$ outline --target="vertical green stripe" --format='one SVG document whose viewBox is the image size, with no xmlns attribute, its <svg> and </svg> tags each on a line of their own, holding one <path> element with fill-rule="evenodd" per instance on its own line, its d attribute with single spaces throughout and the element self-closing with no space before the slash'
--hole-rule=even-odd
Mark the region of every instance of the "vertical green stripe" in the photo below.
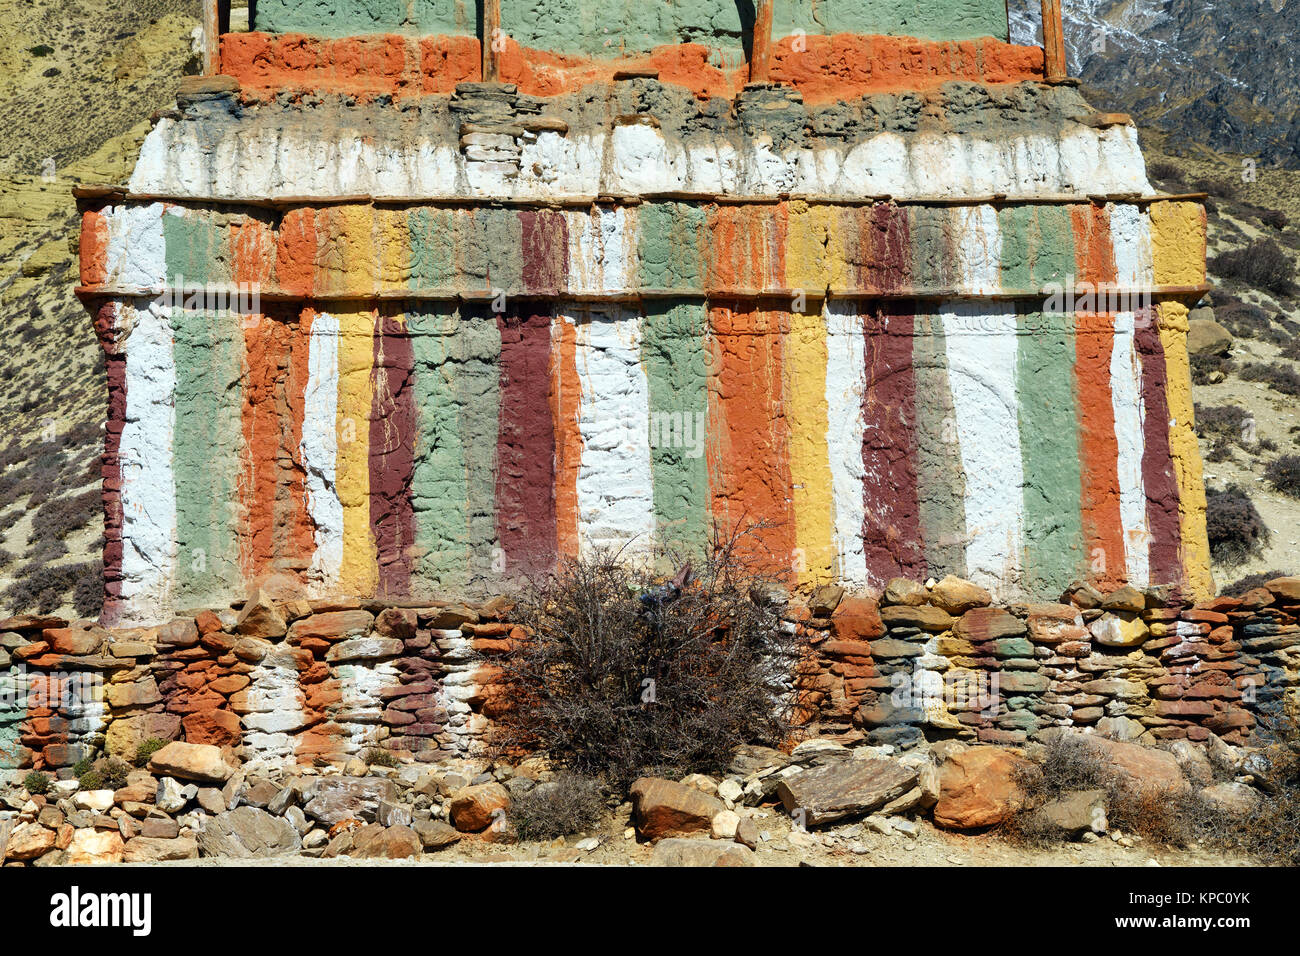
<svg viewBox="0 0 1300 956">
<path fill-rule="evenodd" d="M 408 231 L 411 248 L 411 272 L 410 287 L 414 290 L 428 291 L 456 289 L 454 245 L 456 209 L 416 208 L 408 214 Z"/>
<path fill-rule="evenodd" d="M 414 352 L 417 428 L 412 494 L 418 556 L 414 577 L 421 585 L 460 586 L 485 579 L 491 572 L 495 539 L 495 454 L 497 438 L 499 332 L 490 316 L 461 314 L 450 304 L 431 303 L 407 316 Z"/>
<path fill-rule="evenodd" d="M 654 507 L 659 541 L 665 548 L 696 552 L 706 546 L 708 535 L 708 480 L 705 435 L 708 408 L 707 309 L 702 301 L 660 300 L 647 302 L 642 335 L 642 361 L 647 375 Z"/>
<path fill-rule="evenodd" d="M 477 208 L 470 212 L 455 212 L 457 265 L 460 272 L 460 288 L 472 290 L 503 291 L 509 296 L 524 292 L 522 280 L 522 228 L 517 210 L 510 208 Z"/>
<path fill-rule="evenodd" d="M 1074 341 L 1066 326 L 1069 314 L 1022 311 L 1018 318 L 1019 343 L 1017 363 L 1017 385 L 1020 440 L 1023 470 L 1024 540 L 1023 587 L 1032 593 L 1057 593 L 1080 573 L 1084 552 L 1081 512 L 1081 471 L 1074 383 Z"/>
<path fill-rule="evenodd" d="M 699 205 L 667 202 L 642 205 L 637 211 L 637 229 L 641 287 L 649 289 L 686 291 L 699 289 L 703 281 L 701 263 L 701 239 L 706 219 L 706 212 Z"/>
<path fill-rule="evenodd" d="M 1031 233 L 1037 239 L 1037 224 L 1034 206 L 1013 206 L 1000 209 L 998 213 L 998 226 L 1002 241 L 1001 254 L 1001 284 L 1003 289 L 1028 290 L 1033 280 L 1032 271 Z"/>
<path fill-rule="evenodd" d="M 1035 288 L 1039 288 L 1048 283 L 1065 284 L 1067 277 L 1075 273 L 1075 253 L 1070 210 L 1066 205 L 1028 207 L 1034 209 L 1036 229 L 1032 235 L 1032 280 Z"/>
<path fill-rule="evenodd" d="M 945 339 L 942 320 L 938 314 L 917 314 L 915 320 L 915 338 L 913 351 L 916 403 L 918 505 L 928 574 L 938 578 L 948 573 L 965 576 L 965 477 L 961 463 L 958 428 L 948 380 Z"/>
<path fill-rule="evenodd" d="M 225 282 L 230 280 L 230 262 L 227 230 L 218 226 L 209 215 L 188 216 L 166 213 L 162 216 L 167 277 L 168 282 L 174 282 L 177 276 L 183 277 L 186 286 L 211 282 Z"/>
<path fill-rule="evenodd" d="M 229 310 L 211 312 L 171 309 L 176 376 L 173 470 L 176 495 L 178 606 L 200 606 L 222 595 L 232 581 L 240 580 L 238 486 L 243 450 L 241 377 L 244 339 L 239 316 Z"/>
</svg>

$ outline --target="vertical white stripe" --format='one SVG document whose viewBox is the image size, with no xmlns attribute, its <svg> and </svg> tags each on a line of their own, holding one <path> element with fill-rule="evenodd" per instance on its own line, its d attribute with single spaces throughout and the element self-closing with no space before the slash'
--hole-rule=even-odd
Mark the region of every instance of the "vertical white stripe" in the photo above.
<svg viewBox="0 0 1300 956">
<path fill-rule="evenodd" d="M 164 236 L 162 219 L 164 208 L 160 202 L 142 206 L 120 206 L 104 210 L 109 225 L 105 262 L 108 284 L 132 289 L 161 291 L 164 285 L 166 269 Z"/>
<path fill-rule="evenodd" d="M 126 412 L 120 447 L 122 479 L 121 502 L 123 512 L 122 599 L 123 624 L 162 620 L 169 608 L 177 554 L 176 531 L 176 507 L 173 466 L 175 369 L 172 331 L 167 306 L 143 299 L 120 304 L 121 316 L 132 325 L 126 337 Z"/>
<path fill-rule="evenodd" d="M 314 524 L 315 549 L 308 575 L 311 588 L 315 594 L 328 594 L 337 589 L 343 553 L 343 511 L 336 487 L 338 371 L 338 319 L 327 313 L 319 313 L 314 316 L 310 333 L 308 381 L 304 393 L 304 416 L 300 449 L 304 466 L 307 508 Z"/>
<path fill-rule="evenodd" d="M 576 293 L 587 294 L 611 293 L 626 290 L 629 286 L 629 271 L 626 210 L 622 207 L 593 206 L 588 210 L 568 213 L 570 290 Z"/>
<path fill-rule="evenodd" d="M 1013 591 L 1019 575 L 1023 543 L 1023 472 L 1019 436 L 1016 374 L 1018 345 L 1016 316 L 993 302 L 963 302 L 946 304 L 942 309 L 949 377 L 966 490 L 965 499 L 967 577 L 999 595 Z"/>
<path fill-rule="evenodd" d="M 606 312 L 592 312 L 589 321 L 577 323 L 576 363 L 582 387 L 579 427 L 584 446 L 576 483 L 579 517 L 580 550 L 584 555 L 604 546 L 617 548 L 634 538 L 625 554 L 645 553 L 653 549 L 655 524 L 648 424 L 650 411 L 648 381 L 640 362 L 641 330 L 638 315 L 613 308 Z M 692 435 L 697 423 L 689 423 Z"/>
<path fill-rule="evenodd" d="M 826 396 L 828 421 L 827 438 L 833 507 L 833 535 L 839 560 L 838 577 L 843 582 L 862 585 L 867 583 L 863 536 L 866 482 L 871 482 L 873 487 L 889 488 L 888 475 L 865 475 L 863 456 L 864 429 L 863 396 L 865 385 L 865 332 L 862 317 L 851 300 L 826 301 L 827 338 Z"/>
<path fill-rule="evenodd" d="M 995 208 L 988 205 L 969 207 L 956 207 L 957 222 L 959 233 L 958 249 L 960 276 L 960 285 L 971 293 L 985 295 L 1000 291 L 1001 236 Z"/>
<path fill-rule="evenodd" d="M 1143 410 L 1141 395 L 1141 360 L 1135 348 L 1134 335 L 1135 317 L 1133 312 L 1116 313 L 1110 371 L 1111 395 L 1118 451 L 1117 472 L 1120 497 L 1119 503 L 1128 583 L 1144 588 L 1149 582 L 1149 532 L 1142 467 L 1144 451 Z"/>
<path fill-rule="evenodd" d="M 1129 291 L 1147 289 L 1153 280 L 1153 259 L 1149 217 L 1143 210 L 1133 204 L 1110 204 L 1109 209 L 1110 227 L 1117 283 L 1122 290 Z"/>
</svg>

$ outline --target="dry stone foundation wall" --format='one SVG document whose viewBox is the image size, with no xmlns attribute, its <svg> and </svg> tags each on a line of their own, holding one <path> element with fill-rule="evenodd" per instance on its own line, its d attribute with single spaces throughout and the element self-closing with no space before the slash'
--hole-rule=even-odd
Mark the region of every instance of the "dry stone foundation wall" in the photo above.
<svg viewBox="0 0 1300 956">
<path fill-rule="evenodd" d="M 5 767 L 63 768 L 102 751 L 129 759 L 148 738 L 218 746 L 248 765 L 281 767 L 342 760 L 379 747 L 429 762 L 483 755 L 490 742 L 493 716 L 510 704 L 496 683 L 499 655 L 528 634 L 510 621 L 512 605 L 502 598 L 479 605 L 386 606 L 381 602 L 276 600 L 261 590 L 241 605 L 177 618 L 157 627 L 106 629 L 90 623 L 20 617 L 0 622 L 5 667 L 0 727 L 0 759 Z M 952 577 L 930 586 L 895 578 L 880 601 L 830 585 L 785 607 L 784 618 L 806 636 L 808 651 L 791 674 L 797 692 L 796 735 L 899 748 L 950 738 L 1013 745 L 1041 739 L 1054 728 L 1071 727 L 1123 740 L 1207 740 L 1211 732 L 1231 743 L 1247 743 L 1261 716 L 1282 712 L 1300 677 L 1300 578 L 1281 578 L 1245 595 L 1194 605 L 1124 586 L 1104 595 L 1081 583 L 1060 603 L 994 604 L 984 588 Z"/>
</svg>

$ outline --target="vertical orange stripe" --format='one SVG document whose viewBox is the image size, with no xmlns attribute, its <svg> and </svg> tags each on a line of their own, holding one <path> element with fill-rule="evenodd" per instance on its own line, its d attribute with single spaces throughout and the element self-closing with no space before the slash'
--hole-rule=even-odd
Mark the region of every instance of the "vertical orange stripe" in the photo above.
<svg viewBox="0 0 1300 956">
<path fill-rule="evenodd" d="M 581 383 L 577 372 L 576 343 L 577 338 L 575 321 L 560 313 L 552 322 L 552 353 L 550 402 L 555 432 L 555 496 L 557 549 L 560 557 L 576 557 L 579 551 L 577 479 L 582 457 L 583 442 L 579 426 L 581 399 Z"/>
<path fill-rule="evenodd" d="M 709 432 L 710 496 L 720 532 L 728 536 L 738 530 L 750 532 L 739 551 L 769 572 L 788 579 L 794 558 L 795 534 L 789 459 L 789 435 L 782 404 L 783 378 L 780 321 L 784 313 L 761 313 L 748 304 L 734 309 L 718 304 L 711 308 L 713 371 L 709 385 Z"/>
<path fill-rule="evenodd" d="M 309 297 L 315 289 L 313 279 L 317 254 L 317 241 L 314 209 L 300 208 L 287 212 L 281 222 L 278 232 L 275 272 L 277 284 L 282 292 Z"/>
<path fill-rule="evenodd" d="M 276 544 L 296 567 L 308 567 L 315 548 L 314 527 L 307 510 L 305 472 L 301 449 L 305 411 L 304 399 L 309 373 L 310 332 L 315 313 L 311 308 L 304 308 L 289 329 L 288 365 L 282 391 L 285 414 L 282 426 L 281 459 L 288 464 L 284 470 L 284 501 L 277 503 L 277 529 L 282 529 L 284 541 Z"/>
<path fill-rule="evenodd" d="M 1110 368 L 1113 339 L 1113 316 L 1091 312 L 1074 313 L 1076 358 L 1075 379 L 1080 429 L 1082 526 L 1090 581 L 1106 589 L 1123 584 L 1125 565 L 1117 470 L 1118 450 L 1110 391 Z M 1115 282 L 1115 270 L 1107 217 L 1103 206 L 1077 205 L 1071 208 L 1077 275 L 1076 283 Z"/>
<path fill-rule="evenodd" d="M 106 263 L 109 231 L 107 218 L 101 213 L 96 211 L 86 211 L 83 215 L 79 242 L 80 264 L 80 281 L 84 286 L 103 284 L 107 277 Z"/>
<path fill-rule="evenodd" d="M 245 446 L 239 483 L 241 512 L 240 557 L 241 572 L 247 581 L 270 571 L 276 550 L 274 541 L 276 488 L 280 442 L 280 421 L 277 397 L 288 336 L 282 325 L 264 314 L 242 316 L 241 323 L 244 339 L 244 359 L 241 424 Z M 269 270 L 270 237 L 264 225 L 254 220 L 230 227 L 230 246 L 232 251 L 231 280 L 237 285 L 261 288 Z"/>
</svg>

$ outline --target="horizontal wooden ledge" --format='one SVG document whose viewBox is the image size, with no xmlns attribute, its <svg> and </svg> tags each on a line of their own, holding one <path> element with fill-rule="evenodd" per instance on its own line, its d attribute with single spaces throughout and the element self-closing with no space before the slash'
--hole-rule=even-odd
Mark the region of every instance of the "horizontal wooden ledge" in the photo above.
<svg viewBox="0 0 1300 956">
<path fill-rule="evenodd" d="M 504 290 L 381 290 L 370 292 L 313 293 L 308 295 L 279 291 L 257 292 L 258 301 L 278 303 L 401 301 L 489 302 L 504 295 L 506 299 L 587 302 L 619 302 L 668 299 L 734 300 L 739 299 L 792 299 L 801 295 L 812 302 L 824 299 L 941 301 L 945 300 L 988 301 L 1009 301 L 1044 299 L 1073 290 L 1076 297 L 1081 298 L 1080 288 L 1090 284 L 1091 295 L 1112 298 L 1176 299 L 1208 292 L 1214 287 L 1207 283 L 1191 285 L 1165 285 L 1142 290 L 1116 288 L 1084 280 L 1057 290 L 1035 290 L 1013 289 L 984 293 L 963 289 L 901 290 L 884 291 L 867 289 L 847 290 L 789 288 L 775 289 L 731 288 L 697 289 L 640 289 L 598 293 L 561 290 L 555 291 L 535 290 L 515 292 Z M 214 284 L 210 287 L 160 290 L 131 287 L 79 286 L 73 291 L 81 298 L 110 299 L 151 299 L 165 296 L 182 299 L 201 291 L 236 298 L 253 295 L 237 286 Z"/>
<path fill-rule="evenodd" d="M 896 197 L 888 194 L 852 197 L 796 193 L 743 195 L 677 192 L 577 195 L 550 197 L 507 197 L 444 195 L 419 197 L 360 194 L 322 197 L 296 196 L 270 198 L 204 197 L 131 192 L 121 187 L 98 185 L 75 185 L 72 193 L 77 199 L 140 203 L 162 202 L 183 205 L 237 206 L 277 209 L 344 205 L 465 207 L 586 208 L 597 205 L 633 206 L 649 202 L 692 202 L 725 205 L 776 205 L 783 202 L 805 202 L 812 205 L 872 206 L 878 204 L 940 206 L 1101 204 L 1113 201 L 1142 206 L 1164 201 L 1204 201 L 1208 193 L 1154 194 L 1130 193 L 1092 194 L 1044 194 L 1021 196 L 999 193 L 957 197 L 945 196 Z"/>
</svg>

